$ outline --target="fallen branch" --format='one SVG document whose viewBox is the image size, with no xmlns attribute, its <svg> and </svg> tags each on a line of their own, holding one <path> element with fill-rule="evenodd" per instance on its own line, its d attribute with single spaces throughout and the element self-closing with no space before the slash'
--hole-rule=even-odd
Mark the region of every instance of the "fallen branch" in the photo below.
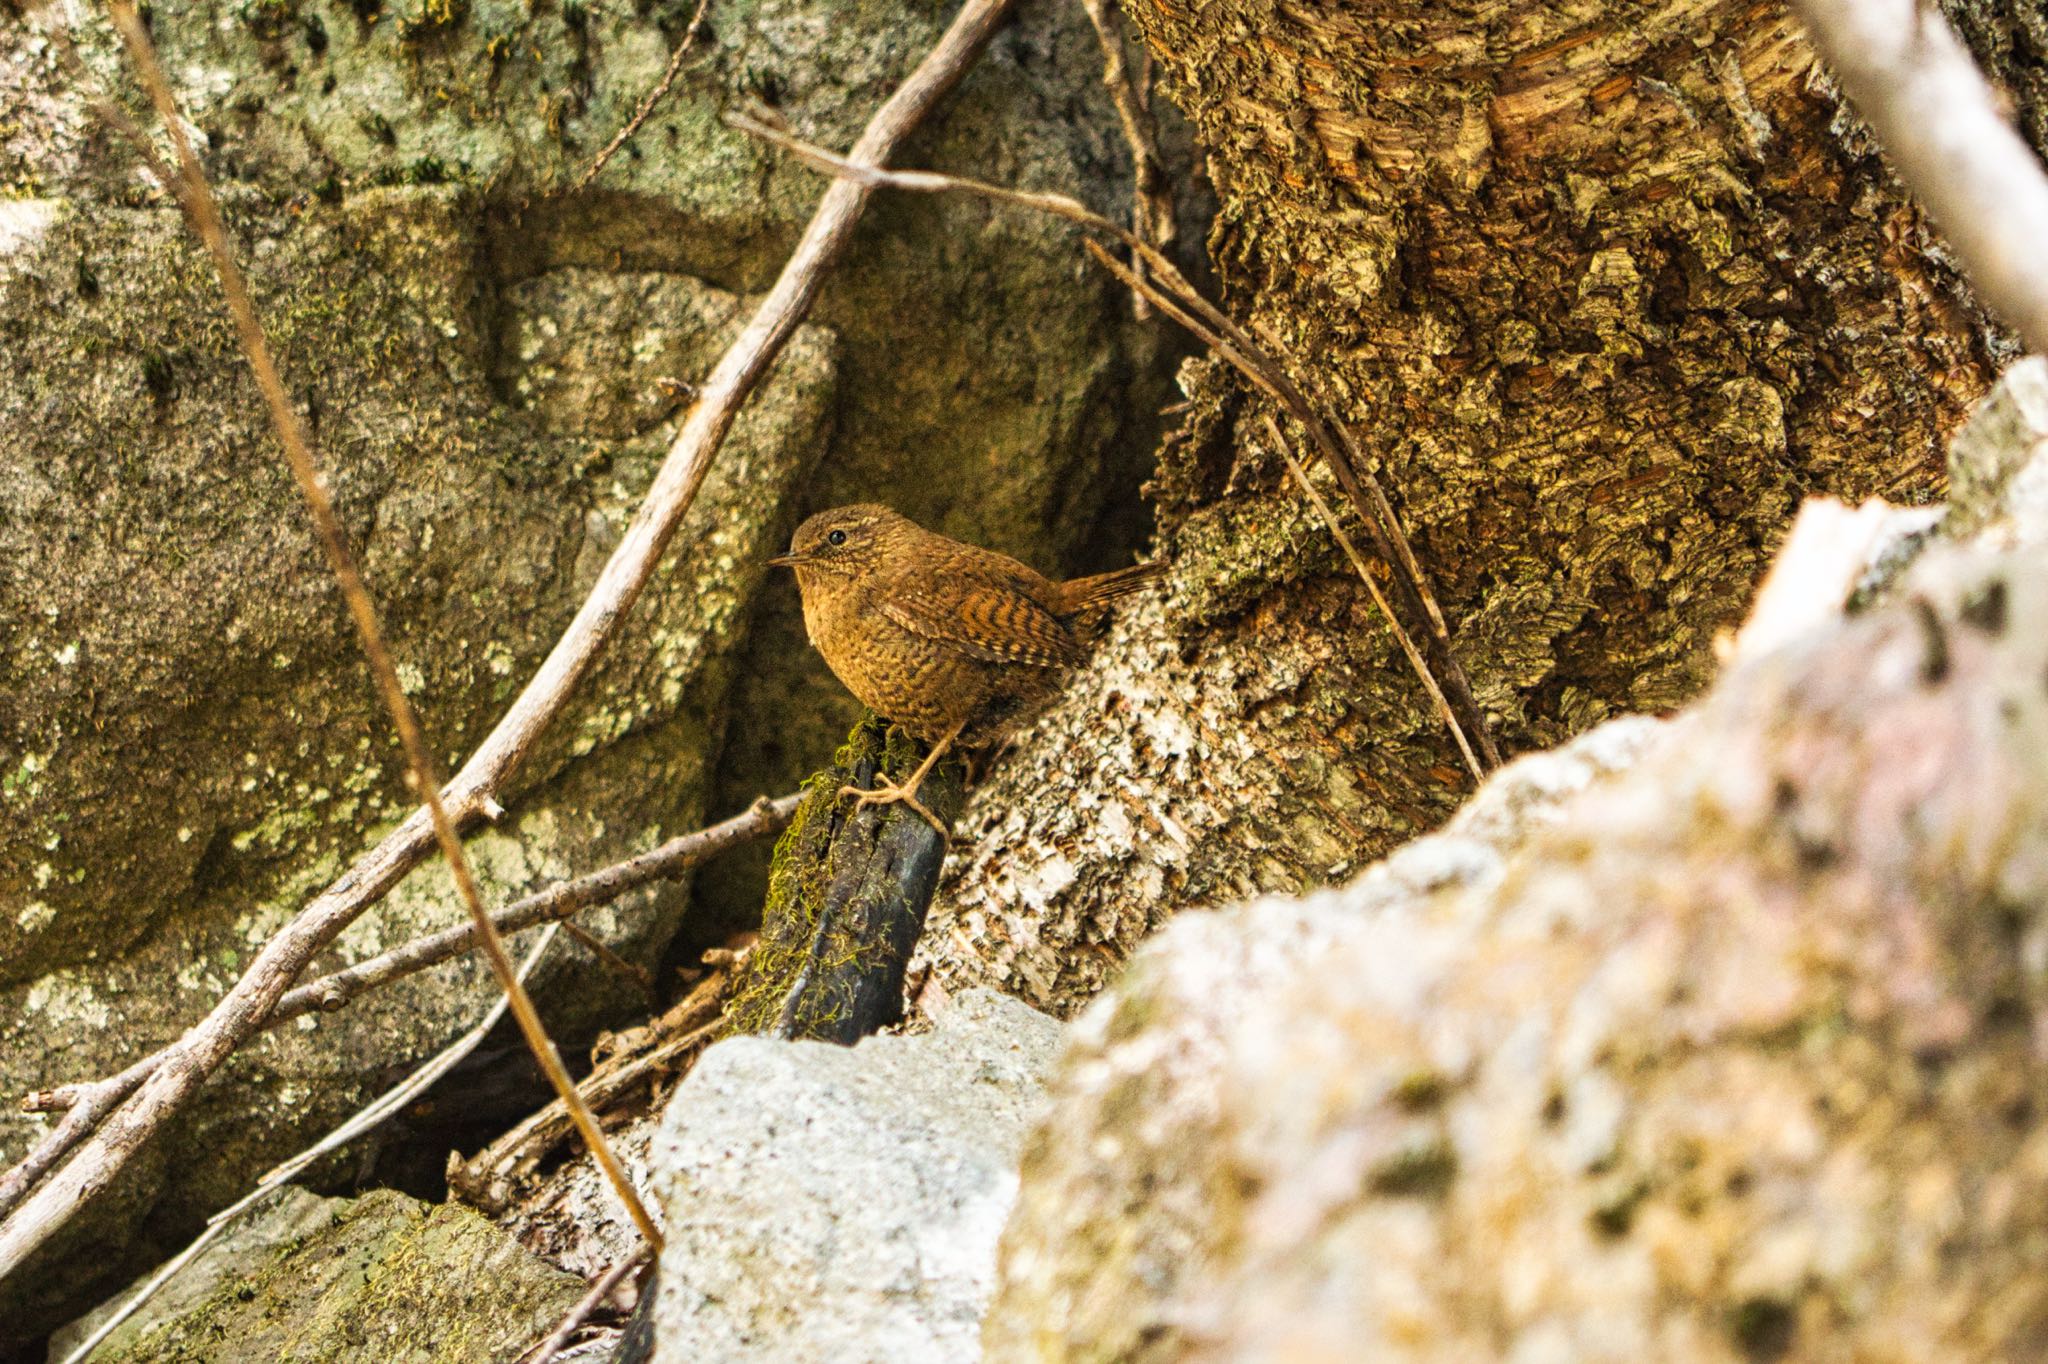
<svg viewBox="0 0 2048 1364">
<path fill-rule="evenodd" d="M 440 763 L 427 746 L 390 654 L 376 613 L 333 508 L 327 487 L 278 371 L 203 170 L 186 134 L 173 94 L 133 0 L 111 0 L 113 18 L 175 148 L 187 215 L 212 257 L 246 357 L 266 401 L 273 426 L 304 499 L 332 573 L 343 594 L 382 701 L 395 727 L 407 761 L 406 785 L 422 799 L 435 838 L 462 903 L 478 930 L 480 945 L 526 1043 L 549 1082 L 561 1096 L 623 1205 L 649 1244 L 660 1248 L 661 1233 L 580 1097 L 484 904 L 443 793 Z M 145 1086 L 153 1086 L 174 1069 L 166 1064 Z"/>
<path fill-rule="evenodd" d="M 1406 610 L 1423 626 L 1424 656 L 1411 658 L 1427 691 L 1441 691 L 1450 703 L 1461 749 L 1472 749 L 1484 770 L 1499 766 L 1500 756 L 1470 687 L 1469 679 L 1451 646 L 1447 625 L 1423 570 L 1378 479 L 1346 429 L 1333 429 L 1267 348 L 1195 289 L 1169 258 L 1133 233 L 1068 196 L 1009 188 L 933 172 L 889 170 L 857 164 L 742 114 L 727 114 L 727 123 L 788 151 L 819 170 L 866 185 L 925 193 L 961 192 L 1050 214 L 1120 241 L 1153 272 L 1150 279 L 1114 257 L 1097 242 L 1083 241 L 1090 253 L 1118 279 L 1147 298 L 1278 403 L 1303 427 L 1361 516 L 1381 558 L 1398 569 L 1392 577 Z"/>
<path fill-rule="evenodd" d="M 2044 243 L 2048 243 L 2048 178 L 2039 159 L 2000 111 L 1998 97 L 1940 11 L 1923 0 L 1797 0 L 1796 9 L 1855 109 L 1871 125 L 1901 180 L 1930 214 L 1958 256 L 1974 290 L 1990 309 L 2016 327 L 2029 350 L 2048 354 L 2048 277 L 2042 270 Z"/>
<path fill-rule="evenodd" d="M 794 794 L 772 801 L 762 798 L 739 816 L 668 841 L 640 855 L 517 900 L 492 915 L 498 930 L 507 935 L 577 914 L 652 882 L 675 877 L 733 846 L 779 832 L 788 822 L 802 796 Z M 20 1106 L 27 1112 L 62 1112 L 66 1115 L 24 1159 L 0 1178 L 0 1216 L 12 1209 L 35 1183 L 159 1066 L 169 1048 L 143 1058 L 110 1079 L 59 1086 L 27 1095 Z M 290 990 L 281 997 L 263 1026 L 270 1029 L 310 1012 L 333 1012 L 372 990 L 473 950 L 478 940 L 474 924 L 466 922 L 410 941 L 379 955 Z"/>
<path fill-rule="evenodd" d="M 845 249 L 867 199 L 867 188 L 845 181 L 829 188 L 781 275 L 705 383 L 636 514 L 577 614 L 519 697 L 448 785 L 443 799 L 463 822 L 498 809 L 494 793 L 522 762 L 629 612 L 692 501 L 740 405 L 758 384 L 807 310 L 827 270 Z M 80 1146 L 73 1158 L 0 1226 L 0 1276 L 4 1276 L 102 1190 L 196 1089 L 263 1022 L 279 997 L 319 950 L 416 866 L 433 845 L 428 814 L 416 811 L 279 931 L 214 1010 L 180 1039 L 137 1093 Z M 853 149 L 853 160 L 866 165 L 883 160 L 962 75 L 1005 16 L 1011 0 L 968 0 L 934 48 L 874 116 Z"/>
<path fill-rule="evenodd" d="M 598 1279 L 583 1299 L 573 1306 L 550 1335 L 528 1354 L 522 1355 L 516 1364 L 550 1364 L 580 1326 L 613 1295 L 624 1281 L 646 1258 L 645 1248 L 641 1248 L 621 1260 Z"/>
<path fill-rule="evenodd" d="M 617 1052 L 604 1058 L 578 1086 L 585 1102 L 602 1111 L 642 1085 L 684 1067 L 688 1054 L 709 1043 L 725 1030 L 723 1014 L 736 964 L 712 972 L 680 1002 L 644 1029 L 635 1029 L 635 1046 L 646 1048 L 635 1053 Z M 532 1174 L 546 1157 L 573 1133 L 565 1106 L 557 1099 L 532 1114 L 466 1162 L 451 1152 L 447 1173 L 449 1188 L 459 1197 L 496 1217 L 510 1206 L 517 1182 Z"/>
</svg>

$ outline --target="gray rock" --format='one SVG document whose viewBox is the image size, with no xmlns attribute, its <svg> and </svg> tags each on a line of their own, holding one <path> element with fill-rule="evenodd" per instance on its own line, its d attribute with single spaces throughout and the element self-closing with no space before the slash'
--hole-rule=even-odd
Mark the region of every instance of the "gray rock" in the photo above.
<svg viewBox="0 0 2048 1364">
<path fill-rule="evenodd" d="M 0 633 L 0 1023 L 0 1094 L 106 1074 L 173 1037 L 213 1003 L 261 943 L 406 809 L 395 749 L 227 328 L 209 301 L 205 266 L 175 215 L 40 202 L 7 206 L 13 246 L 0 257 Z M 335 472 L 335 496 L 430 734 L 459 752 L 484 734 L 569 618 L 657 464 L 673 418 L 656 415 L 610 440 L 554 433 L 492 396 L 464 195 L 444 188 L 365 191 L 335 209 L 258 219 L 254 287 Z M 503 900 L 702 823 L 723 705 L 764 558 L 780 541 L 795 489 L 826 441 L 835 371 L 831 333 L 807 327 L 746 413 L 628 626 L 504 799 L 514 815 L 469 845 L 487 899 Z M 425 1057 L 474 1020 L 495 993 L 480 962 L 464 959 L 255 1042 L 123 1184 L 131 1227 L 161 1190 L 170 1227 L 190 1226 L 382 1087 L 392 1068 Z M 341 936 L 318 964 L 332 970 L 452 920 L 445 875 L 420 874 Z M 0 1290 L 3 1317 L 120 1264 L 113 1226 L 84 1224 Z M 620 1004 L 615 984 L 578 952 L 559 952 L 536 984 L 558 1029 L 582 1028 Z M 683 908 L 672 887 L 609 905 L 590 926 L 644 961 L 661 951 Z M 701 370 L 736 329 L 744 300 L 678 277 L 662 297 L 704 323 L 680 352 Z M 584 294 L 556 311 L 573 338 L 556 349 L 585 372 L 617 363 L 610 296 Z M 0 1161 L 16 1160 L 46 1122 L 0 1106 Z M 92 299 L 77 293 L 82 262 L 98 273 Z"/>
<path fill-rule="evenodd" d="M 995 1241 L 1015 1194 L 1017 1149 L 1040 1105 L 1041 1081 L 1059 1033 L 1055 1022 L 1004 996 L 976 990 L 956 997 L 932 1034 L 867 1039 L 854 1048 L 742 1036 L 711 1048 L 669 1102 L 652 1153 L 669 1242 L 660 1263 L 656 1360 L 932 1364 L 979 1359 L 979 1322 L 993 1284 Z"/>
<path fill-rule="evenodd" d="M 319 1199 L 294 1189 L 217 1243 L 93 1353 L 98 1364 L 346 1364 L 374 1358 L 400 1364 L 499 1364 L 541 1339 L 586 1291 L 582 1280 L 552 1269 L 472 1211 L 454 1204 L 430 1207 L 392 1191 L 377 1191 L 358 1200 Z M 92 1328 L 100 1312 L 60 1332 L 51 1345 L 53 1362 Z"/>
<path fill-rule="evenodd" d="M 2004 546 L 2039 543 L 2048 536 L 2048 457 L 2048 386 L 2048 358 L 2029 356 L 2015 363 L 2004 373 L 1951 445 L 1949 463 L 1951 497 L 1942 533 L 1952 539 L 1972 538 Z"/>
</svg>

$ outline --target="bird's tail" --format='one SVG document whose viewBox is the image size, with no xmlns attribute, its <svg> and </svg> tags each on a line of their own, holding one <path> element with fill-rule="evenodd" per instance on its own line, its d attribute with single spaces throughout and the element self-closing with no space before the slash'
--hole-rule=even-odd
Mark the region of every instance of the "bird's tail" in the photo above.
<svg viewBox="0 0 2048 1364">
<path fill-rule="evenodd" d="M 1140 590 L 1163 575 L 1166 567 L 1164 562 L 1155 560 L 1101 574 L 1067 581 L 1059 584 L 1064 610 L 1061 614 L 1078 614 L 1096 609 L 1115 599 Z"/>
</svg>

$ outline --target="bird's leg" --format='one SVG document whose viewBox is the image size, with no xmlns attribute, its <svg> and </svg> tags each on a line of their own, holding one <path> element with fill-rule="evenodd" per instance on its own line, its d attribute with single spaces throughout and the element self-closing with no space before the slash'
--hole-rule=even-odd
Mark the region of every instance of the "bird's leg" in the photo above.
<svg viewBox="0 0 2048 1364">
<path fill-rule="evenodd" d="M 949 829 L 915 796 L 922 782 L 964 727 L 966 720 L 962 720 L 933 745 L 926 757 L 905 783 L 892 783 L 882 774 L 877 774 L 877 786 L 872 789 L 863 789 L 850 784 L 842 786 L 838 794 L 842 797 L 851 794 L 856 798 L 856 809 L 872 804 L 904 803 L 923 817 L 944 838 Z"/>
</svg>

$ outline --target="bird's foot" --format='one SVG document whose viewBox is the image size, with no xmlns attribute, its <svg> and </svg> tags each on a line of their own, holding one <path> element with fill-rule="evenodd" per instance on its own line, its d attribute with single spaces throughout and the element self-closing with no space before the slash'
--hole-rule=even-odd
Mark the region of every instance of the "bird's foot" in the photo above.
<svg viewBox="0 0 2048 1364">
<path fill-rule="evenodd" d="M 850 795 L 855 796 L 856 809 L 870 805 L 904 803 L 919 814 L 944 838 L 950 836 L 947 827 L 917 798 L 915 793 L 922 781 L 914 781 L 907 785 L 899 785 L 878 775 L 878 786 L 873 789 L 865 789 L 849 784 L 842 786 L 837 794 L 842 797 Z"/>
</svg>

